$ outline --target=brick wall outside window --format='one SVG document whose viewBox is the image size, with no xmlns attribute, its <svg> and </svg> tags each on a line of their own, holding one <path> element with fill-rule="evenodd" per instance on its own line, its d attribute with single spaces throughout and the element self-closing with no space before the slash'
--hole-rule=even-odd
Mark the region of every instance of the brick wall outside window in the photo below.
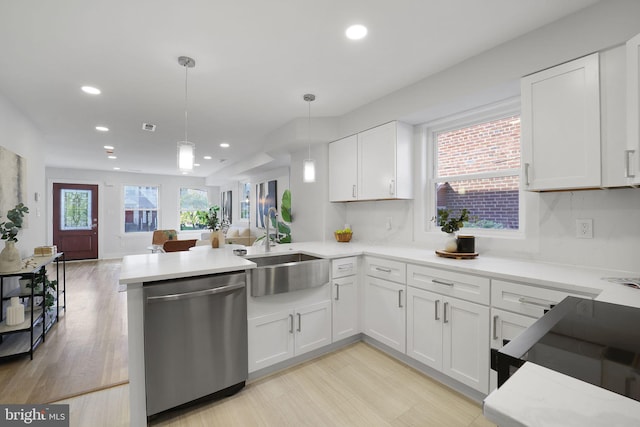
<svg viewBox="0 0 640 427">
<path fill-rule="evenodd" d="M 520 148 L 520 124 L 517 115 L 445 132 L 438 133 L 436 137 L 437 153 L 436 179 L 437 183 L 437 209 L 446 208 L 456 212 L 466 207 L 474 218 L 467 226 L 489 228 L 518 229 Z M 499 176 L 462 180 L 459 176 L 478 173 L 499 174 L 506 170 L 512 170 L 514 174 L 507 176 Z"/>
</svg>

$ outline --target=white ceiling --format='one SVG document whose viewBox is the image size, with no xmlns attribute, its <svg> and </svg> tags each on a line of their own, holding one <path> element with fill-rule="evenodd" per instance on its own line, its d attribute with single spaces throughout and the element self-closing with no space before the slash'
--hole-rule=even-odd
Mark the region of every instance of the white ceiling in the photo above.
<svg viewBox="0 0 640 427">
<path fill-rule="evenodd" d="M 242 0 L 231 1 L 197 0 L 170 1 L 166 0 L 0 0 L 0 92 L 39 127 L 46 139 L 45 165 L 55 167 L 109 170 L 118 165 L 122 171 L 179 175 L 176 163 L 176 142 L 184 138 L 184 69 L 176 62 L 179 55 L 194 57 L 197 66 L 189 71 L 189 139 L 196 144 L 197 161 L 201 164 L 192 175 L 204 176 L 262 151 L 265 136 L 297 117 L 307 117 L 307 104 L 301 99 L 304 92 L 318 95 L 310 110 L 314 117 L 339 116 L 463 60 L 590 5 L 597 0 Z M 367 39 L 352 42 L 343 36 L 346 26 L 359 22 L 370 28 Z M 80 86 L 88 84 L 101 88 L 102 95 L 93 97 L 80 92 Z M 103 145 L 114 145 L 118 160 L 108 160 Z M 142 131 L 142 122 L 157 124 L 156 133 Z M 109 126 L 110 132 L 101 134 L 94 130 L 95 125 Z M 222 141 L 232 144 L 228 149 L 218 147 Z M 208 153 L 214 160 L 201 160 Z"/>
</svg>

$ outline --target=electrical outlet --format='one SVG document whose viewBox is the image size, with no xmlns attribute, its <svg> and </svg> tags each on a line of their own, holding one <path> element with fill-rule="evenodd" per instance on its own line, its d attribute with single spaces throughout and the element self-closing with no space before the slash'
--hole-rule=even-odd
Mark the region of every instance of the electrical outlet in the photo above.
<svg viewBox="0 0 640 427">
<path fill-rule="evenodd" d="M 576 238 L 593 239 L 593 219 L 576 219 Z"/>
<path fill-rule="evenodd" d="M 386 230 L 391 230 L 392 228 L 392 217 L 387 217 L 385 227 L 386 225 Z"/>
</svg>

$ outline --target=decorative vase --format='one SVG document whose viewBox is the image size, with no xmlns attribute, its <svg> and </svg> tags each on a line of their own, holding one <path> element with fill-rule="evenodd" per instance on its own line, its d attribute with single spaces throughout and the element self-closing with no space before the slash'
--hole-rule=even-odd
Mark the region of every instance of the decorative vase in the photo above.
<svg viewBox="0 0 640 427">
<path fill-rule="evenodd" d="M 224 246 L 225 242 L 225 237 L 224 233 L 220 230 L 216 231 L 212 231 L 211 234 L 211 244 L 212 248 L 220 248 Z"/>
<path fill-rule="evenodd" d="M 6 240 L 4 249 L 0 253 L 0 272 L 7 273 L 16 272 L 22 269 L 22 262 L 19 251 L 15 246 L 15 242 L 11 240 Z"/>
<path fill-rule="evenodd" d="M 457 239 L 457 252 L 462 253 L 475 253 L 475 236 L 467 235 L 459 235 Z"/>
<path fill-rule="evenodd" d="M 445 242 L 444 250 L 447 252 L 451 252 L 453 253 L 457 252 L 457 245 L 458 247 L 457 239 L 455 233 L 447 233 L 447 238 Z"/>
</svg>

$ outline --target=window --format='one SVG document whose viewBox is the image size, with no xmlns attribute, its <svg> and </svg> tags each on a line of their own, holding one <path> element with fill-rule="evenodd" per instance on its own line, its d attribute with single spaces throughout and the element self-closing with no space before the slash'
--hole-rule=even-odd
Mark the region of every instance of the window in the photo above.
<svg viewBox="0 0 640 427">
<path fill-rule="evenodd" d="M 242 183 L 240 186 L 241 190 L 240 213 L 240 219 L 249 221 L 250 209 L 250 183 Z"/>
<path fill-rule="evenodd" d="M 485 114 L 481 120 L 463 119 L 438 128 L 429 129 L 428 136 L 434 159 L 433 176 L 429 187 L 433 192 L 432 203 L 429 208 L 435 217 L 438 209 L 448 209 L 457 214 L 463 208 L 470 210 L 470 220 L 464 227 L 515 230 L 520 229 L 520 195 L 519 191 L 520 173 L 520 114 L 512 110 Z"/>
<path fill-rule="evenodd" d="M 158 225 L 158 187 L 132 186 L 124 185 L 124 192 L 125 233 L 136 232 L 145 232 L 157 230 Z"/>
<path fill-rule="evenodd" d="M 180 188 L 180 230 L 201 230 L 207 228 L 206 215 L 209 208 L 208 195 L 206 190 L 190 188 Z"/>
</svg>

